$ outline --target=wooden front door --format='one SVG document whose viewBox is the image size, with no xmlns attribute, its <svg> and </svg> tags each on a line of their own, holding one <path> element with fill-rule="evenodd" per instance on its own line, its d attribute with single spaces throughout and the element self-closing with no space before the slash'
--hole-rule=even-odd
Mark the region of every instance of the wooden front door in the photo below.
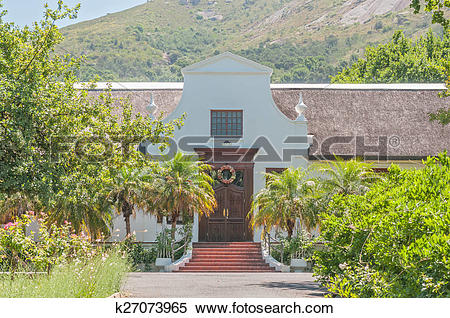
<svg viewBox="0 0 450 318">
<path fill-rule="evenodd" d="M 202 217 L 200 221 L 199 230 L 199 241 L 219 242 L 248 241 L 252 241 L 252 232 L 249 226 L 249 219 L 246 217 L 250 209 L 251 199 L 253 184 L 253 166 L 247 167 L 238 167 L 235 168 L 236 178 L 233 183 L 228 184 L 221 182 L 216 178 L 216 182 L 214 187 L 217 201 L 217 209 L 208 217 Z M 220 166 L 214 168 L 219 170 Z"/>
</svg>

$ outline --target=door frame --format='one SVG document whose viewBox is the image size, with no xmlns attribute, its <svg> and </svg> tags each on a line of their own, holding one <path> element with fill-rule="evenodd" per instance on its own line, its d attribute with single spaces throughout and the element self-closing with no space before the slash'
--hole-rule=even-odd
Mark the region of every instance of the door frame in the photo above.
<svg viewBox="0 0 450 318">
<path fill-rule="evenodd" d="M 259 149 L 256 148 L 195 148 L 201 159 L 210 165 L 213 169 L 217 170 L 224 165 L 230 165 L 237 170 L 243 170 L 244 176 L 244 231 L 243 241 L 253 241 L 253 231 L 250 224 L 250 220 L 247 216 L 250 211 L 254 187 L 254 163 L 253 159 Z M 208 221 L 210 219 L 204 216 L 199 216 L 199 241 L 207 241 Z"/>
</svg>

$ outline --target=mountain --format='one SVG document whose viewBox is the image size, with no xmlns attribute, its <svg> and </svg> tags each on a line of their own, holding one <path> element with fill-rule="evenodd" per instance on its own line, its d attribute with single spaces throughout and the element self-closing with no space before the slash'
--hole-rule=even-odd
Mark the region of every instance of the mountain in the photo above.
<svg viewBox="0 0 450 318">
<path fill-rule="evenodd" d="M 83 54 L 86 58 L 79 75 L 82 80 L 88 80 L 96 76 L 105 81 L 182 81 L 181 68 L 210 56 L 226 51 L 236 53 L 274 68 L 273 82 L 328 82 L 330 76 L 362 55 L 365 47 L 389 40 L 395 30 L 402 29 L 410 36 L 422 34 L 431 26 L 431 15 L 414 15 L 409 7 L 410 0 L 175 0 L 154 0 L 130 9 L 66 27 L 61 30 L 66 39 L 58 48 L 58 53 L 70 53 L 77 57 Z"/>
</svg>

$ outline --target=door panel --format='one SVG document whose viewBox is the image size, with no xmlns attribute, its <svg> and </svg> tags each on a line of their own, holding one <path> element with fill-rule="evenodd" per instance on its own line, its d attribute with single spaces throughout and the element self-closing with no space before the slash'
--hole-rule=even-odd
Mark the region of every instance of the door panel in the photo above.
<svg viewBox="0 0 450 318">
<path fill-rule="evenodd" d="M 251 240 L 252 236 L 249 229 L 248 224 L 247 214 L 250 208 L 250 200 L 253 184 L 253 169 L 244 169 L 236 170 L 237 174 L 241 175 L 239 184 L 234 183 L 229 185 L 220 183 L 215 187 L 215 191 L 217 203 L 217 207 L 213 214 L 208 217 L 203 217 L 200 221 L 200 228 L 199 237 L 200 241 L 220 242 L 229 241 L 242 241 Z"/>
<path fill-rule="evenodd" d="M 227 241 L 232 242 L 238 242 L 245 241 L 245 233 L 244 222 L 242 221 L 234 222 L 236 221 L 229 221 L 227 224 Z"/>
<path fill-rule="evenodd" d="M 228 211 L 227 228 L 227 235 L 229 241 L 244 241 L 245 237 L 245 198 L 245 194 L 243 189 L 240 189 L 234 186 L 229 186 L 228 189 L 227 201 L 228 207 L 227 206 Z"/>
<path fill-rule="evenodd" d="M 244 190 L 233 186 L 228 186 L 227 191 L 228 189 L 227 198 L 228 218 L 244 218 L 245 216 L 244 208 L 245 202 L 245 197 Z"/>
<path fill-rule="evenodd" d="M 226 211 L 227 193 L 227 189 L 224 187 L 220 187 L 215 189 L 217 203 L 217 207 L 213 214 L 209 218 L 208 222 L 206 240 L 214 242 L 223 242 L 227 241 L 226 224 Z"/>
<path fill-rule="evenodd" d="M 227 200 L 227 188 L 225 187 L 219 187 L 215 189 L 215 194 L 217 202 L 217 207 L 214 212 L 215 213 L 210 215 L 210 219 L 223 220 L 225 220 L 226 216 L 226 214 L 224 210 L 228 207 L 226 206 Z"/>
<path fill-rule="evenodd" d="M 224 221 L 220 222 L 216 222 L 214 219 L 210 219 L 208 225 L 208 230 L 207 241 L 214 242 L 226 242 L 227 240 L 226 225 Z"/>
</svg>

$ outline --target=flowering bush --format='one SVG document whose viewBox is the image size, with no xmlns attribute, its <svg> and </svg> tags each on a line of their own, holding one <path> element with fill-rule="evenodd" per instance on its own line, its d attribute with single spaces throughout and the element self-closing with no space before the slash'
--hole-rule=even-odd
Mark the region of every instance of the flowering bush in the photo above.
<svg viewBox="0 0 450 318">
<path fill-rule="evenodd" d="M 33 271 L 49 271 L 55 264 L 67 263 L 75 259 L 85 259 L 93 256 L 99 251 L 88 241 L 87 237 L 73 233 L 71 225 L 67 221 L 63 226 L 52 225 L 49 227 L 41 226 L 38 233 L 39 239 L 35 241 L 32 235 L 27 235 L 26 230 L 27 226 L 32 222 L 32 215 L 24 215 L 13 223 L 9 223 L 0 229 L 0 269 L 4 271 L 10 271 L 14 272 L 18 270 Z M 40 219 L 42 223 L 46 219 Z"/>
<path fill-rule="evenodd" d="M 130 269 L 126 253 L 118 246 L 106 248 L 95 247 L 86 236 L 75 234 L 69 222 L 64 222 L 63 226 L 52 225 L 48 227 L 41 226 L 38 233 L 38 239 L 34 241 L 34 233 L 27 233 L 26 229 L 32 221 L 32 215 L 24 215 L 13 223 L 9 223 L 0 229 L 0 271 L 10 271 L 12 275 L 0 275 L 0 297 L 106 297 L 120 290 L 121 283 L 126 274 Z M 31 272 L 46 271 L 49 275 L 24 275 L 17 272 Z M 44 225 L 46 220 L 44 215 L 39 221 Z"/>
<path fill-rule="evenodd" d="M 14 223 L 12 222 L 7 223 L 4 227 L 5 231 L 6 230 L 11 227 L 14 227 L 18 225 L 18 222 L 14 222 Z"/>
</svg>

